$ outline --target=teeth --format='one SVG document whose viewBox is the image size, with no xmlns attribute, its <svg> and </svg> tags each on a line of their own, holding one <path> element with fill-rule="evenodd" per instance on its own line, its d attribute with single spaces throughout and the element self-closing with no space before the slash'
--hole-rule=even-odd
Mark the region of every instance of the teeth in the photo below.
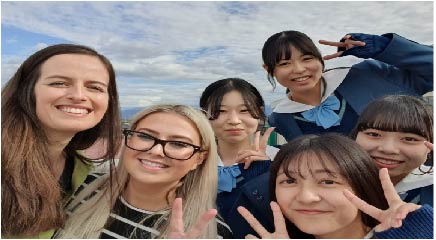
<svg viewBox="0 0 436 240">
<path fill-rule="evenodd" d="M 299 82 L 307 80 L 309 77 L 310 76 L 303 76 L 305 77 L 295 78 L 292 80 L 295 81 Z"/>
<path fill-rule="evenodd" d="M 400 164 L 401 162 L 402 161 L 397 161 L 384 159 L 376 158 L 376 161 L 380 162 L 380 163 L 389 165 Z"/>
<path fill-rule="evenodd" d="M 88 112 L 88 110 L 87 109 L 79 108 L 65 107 L 61 107 L 58 109 L 64 112 L 72 113 L 77 114 L 87 114 Z"/>
<path fill-rule="evenodd" d="M 166 166 L 162 164 L 153 162 L 150 162 L 145 160 L 141 160 L 141 163 L 148 166 L 156 168 L 165 168 Z"/>
</svg>

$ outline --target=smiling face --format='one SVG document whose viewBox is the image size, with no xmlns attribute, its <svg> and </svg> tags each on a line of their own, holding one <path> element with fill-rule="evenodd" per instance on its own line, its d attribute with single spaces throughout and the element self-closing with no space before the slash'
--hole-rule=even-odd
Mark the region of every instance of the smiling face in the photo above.
<svg viewBox="0 0 436 240">
<path fill-rule="evenodd" d="M 351 202 L 347 200 L 343 194 L 343 190 L 347 189 L 353 192 L 350 186 L 347 182 L 339 173 L 337 167 L 333 165 L 330 161 L 323 159 L 324 167 L 315 153 L 308 153 L 302 155 L 302 159 L 296 161 L 292 161 L 288 169 L 291 177 L 286 176 L 282 167 L 278 172 L 275 191 L 277 202 L 281 208 L 284 215 L 302 231 L 316 236 L 316 238 L 350 238 L 355 237 L 362 238 L 366 233 L 359 211 Z"/>
<path fill-rule="evenodd" d="M 186 160 L 177 160 L 166 157 L 163 152 L 163 146 L 158 144 L 146 152 L 137 151 L 127 147 L 122 157 L 124 165 L 131 177 L 129 181 L 139 184 L 141 186 L 174 186 L 190 171 L 197 168 L 198 165 L 202 163 L 204 156 L 200 153 L 196 153 L 190 158 Z M 196 127 L 189 119 L 174 112 L 156 112 L 148 115 L 138 122 L 134 131 L 141 132 L 162 140 L 177 141 L 187 143 L 198 146 L 201 146 L 200 136 Z"/>
<path fill-rule="evenodd" d="M 417 134 L 400 132 L 392 132 L 369 128 L 357 133 L 356 142 L 364 149 L 367 151 L 379 168 L 387 168 L 394 184 L 399 182 L 413 170 L 421 165 L 426 161 L 429 150 L 424 144 L 425 138 Z"/>
<path fill-rule="evenodd" d="M 282 60 L 277 63 L 274 70 L 274 76 L 281 85 L 287 88 L 291 91 L 293 95 L 305 94 L 309 91 L 314 91 L 320 88 L 321 79 L 323 67 L 321 62 L 318 59 L 311 55 L 305 55 L 296 48 L 292 46 L 290 46 L 292 54 L 291 59 L 287 60 Z"/>
<path fill-rule="evenodd" d="M 108 71 L 105 66 L 97 57 L 78 54 L 61 54 L 52 57 L 45 61 L 41 67 L 41 71 L 40 76 L 35 85 L 36 114 L 47 136 L 68 135 L 72 136 L 78 132 L 92 128 L 100 122 L 104 115 L 108 107 L 109 96 L 108 92 L 109 76 Z"/>
<path fill-rule="evenodd" d="M 253 117 L 250 113 L 247 107 L 241 94 L 237 91 L 232 91 L 225 94 L 220 105 L 220 110 L 219 115 L 216 120 L 211 120 L 211 124 L 214 130 L 216 136 L 219 142 L 234 143 L 249 142 L 249 137 L 256 132 L 258 126 L 259 120 Z"/>
</svg>

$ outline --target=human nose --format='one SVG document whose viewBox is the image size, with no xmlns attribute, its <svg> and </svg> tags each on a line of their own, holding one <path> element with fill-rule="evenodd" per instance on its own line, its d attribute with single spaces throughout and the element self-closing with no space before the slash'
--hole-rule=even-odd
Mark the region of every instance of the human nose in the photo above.
<svg viewBox="0 0 436 240">
<path fill-rule="evenodd" d="M 293 71 L 297 73 L 304 72 L 305 70 L 305 68 L 304 63 L 303 63 L 299 61 L 295 61 L 293 65 Z"/>
<path fill-rule="evenodd" d="M 395 139 L 385 139 L 385 140 L 380 142 L 378 146 L 378 150 L 381 152 L 389 154 L 398 154 L 399 152 L 399 150 L 397 142 L 396 143 Z"/>
<path fill-rule="evenodd" d="M 228 120 L 227 120 L 229 124 L 233 125 L 237 125 L 241 123 L 241 120 L 238 113 L 235 111 L 231 111 L 228 116 Z"/>
<path fill-rule="evenodd" d="M 297 195 L 297 200 L 301 202 L 306 203 L 316 202 L 320 200 L 321 199 L 318 193 L 312 187 L 308 186 L 301 186 Z"/>
<path fill-rule="evenodd" d="M 76 85 L 72 85 L 72 86 L 69 90 L 69 98 L 75 101 L 86 101 L 86 97 L 85 88 L 83 85 L 79 84 L 74 84 Z"/>
<path fill-rule="evenodd" d="M 153 154 L 153 155 L 157 155 L 160 156 L 165 157 L 164 150 L 164 144 L 160 142 L 156 142 L 147 152 Z"/>
</svg>

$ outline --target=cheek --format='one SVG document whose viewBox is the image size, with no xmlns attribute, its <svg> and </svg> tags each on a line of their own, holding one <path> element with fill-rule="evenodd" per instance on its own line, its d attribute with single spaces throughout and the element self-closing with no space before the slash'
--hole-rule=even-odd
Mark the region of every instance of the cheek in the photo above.
<svg viewBox="0 0 436 240">
<path fill-rule="evenodd" d="M 370 151 L 371 149 L 376 147 L 376 143 L 373 141 L 367 139 L 363 134 L 359 133 L 358 134 L 355 141 L 366 151 Z"/>
</svg>

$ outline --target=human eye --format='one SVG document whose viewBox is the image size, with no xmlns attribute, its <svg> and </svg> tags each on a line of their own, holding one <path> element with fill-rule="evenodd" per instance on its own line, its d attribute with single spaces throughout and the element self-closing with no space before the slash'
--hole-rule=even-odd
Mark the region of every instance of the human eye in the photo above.
<svg viewBox="0 0 436 240">
<path fill-rule="evenodd" d="M 303 57 L 303 61 L 309 61 L 314 59 L 314 56 L 310 55 L 306 55 L 304 56 Z"/>
<path fill-rule="evenodd" d="M 107 89 L 99 85 L 94 84 L 87 87 L 93 91 L 102 92 L 100 93 L 104 93 L 108 90 Z"/>
<path fill-rule="evenodd" d="M 243 113 L 248 113 L 250 111 L 247 109 L 241 109 L 240 112 Z"/>
<path fill-rule="evenodd" d="M 167 143 L 171 146 L 171 147 L 180 149 L 191 148 L 192 146 L 190 144 L 178 141 L 171 141 Z"/>
<path fill-rule="evenodd" d="M 290 185 L 296 183 L 296 179 L 294 178 L 287 178 L 282 180 L 278 183 L 285 185 Z"/>
<path fill-rule="evenodd" d="M 67 85 L 68 84 L 64 81 L 53 81 L 55 82 L 51 82 L 47 85 L 51 86 L 56 87 L 62 87 Z"/>
<path fill-rule="evenodd" d="M 374 130 L 368 129 L 370 130 L 364 130 L 363 133 L 368 136 L 373 137 L 381 137 L 381 134 L 378 132 Z"/>
<path fill-rule="evenodd" d="M 228 111 L 225 109 L 221 109 L 223 108 L 219 109 L 220 114 L 221 113 L 224 113 Z"/>
<path fill-rule="evenodd" d="M 278 63 L 277 66 L 281 67 L 286 66 L 287 66 L 291 65 L 291 61 L 282 61 Z"/>
<path fill-rule="evenodd" d="M 152 136 L 148 134 L 141 132 L 139 132 L 135 134 L 135 136 L 144 141 L 154 141 L 155 138 Z"/>
<path fill-rule="evenodd" d="M 333 185 L 339 183 L 335 181 L 330 179 L 324 179 L 319 181 L 321 182 L 320 183 L 324 185 Z"/>
</svg>

